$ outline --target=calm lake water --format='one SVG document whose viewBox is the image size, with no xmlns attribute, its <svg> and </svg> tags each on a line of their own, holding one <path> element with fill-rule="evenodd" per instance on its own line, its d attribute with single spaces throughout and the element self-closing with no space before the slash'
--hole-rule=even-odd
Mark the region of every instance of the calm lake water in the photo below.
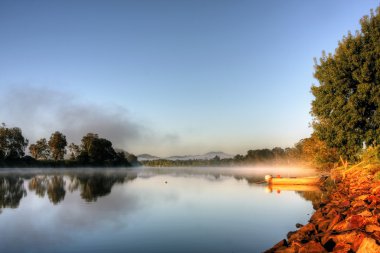
<svg viewBox="0 0 380 253">
<path fill-rule="evenodd" d="M 246 173 L 246 169 L 175 168 L 165 169 L 140 168 L 132 170 L 113 170 L 106 173 L 95 170 L 85 172 L 39 170 L 29 173 L 19 170 L 15 173 L 0 172 L 0 252 L 172 252 L 261 252 L 287 236 L 287 232 L 295 229 L 295 223 L 306 223 L 313 211 L 312 203 L 294 191 L 269 191 L 264 184 L 254 183 L 261 180 L 264 170 L 257 173 Z"/>
</svg>

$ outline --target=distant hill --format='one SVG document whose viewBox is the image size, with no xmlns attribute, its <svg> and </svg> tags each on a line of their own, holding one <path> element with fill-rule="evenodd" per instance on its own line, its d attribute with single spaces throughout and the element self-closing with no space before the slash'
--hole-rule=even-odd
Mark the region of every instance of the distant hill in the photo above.
<svg viewBox="0 0 380 253">
<path fill-rule="evenodd" d="M 137 156 L 137 157 L 139 161 L 153 160 L 162 159 L 159 157 L 148 154 L 141 154 Z"/>
<path fill-rule="evenodd" d="M 172 160 L 210 160 L 216 157 L 217 155 L 220 159 L 224 159 L 233 158 L 233 155 L 232 155 L 222 152 L 218 151 L 220 152 L 209 152 L 205 154 L 201 155 L 194 155 L 176 156 L 172 156 L 165 159 Z"/>
<path fill-rule="evenodd" d="M 205 154 L 201 155 L 186 155 L 180 156 L 160 157 L 148 154 L 142 154 L 137 156 L 139 161 L 155 160 L 159 159 L 176 160 L 210 160 L 216 157 L 217 155 L 220 159 L 224 159 L 233 158 L 233 155 L 232 155 L 222 152 L 218 151 L 220 152 L 209 152 Z"/>
</svg>

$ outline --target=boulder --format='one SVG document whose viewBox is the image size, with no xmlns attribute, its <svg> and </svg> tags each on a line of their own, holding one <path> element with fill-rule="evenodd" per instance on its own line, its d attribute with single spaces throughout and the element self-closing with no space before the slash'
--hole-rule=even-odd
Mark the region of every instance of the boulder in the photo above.
<svg viewBox="0 0 380 253">
<path fill-rule="evenodd" d="M 357 253 L 379 253 L 380 251 L 380 246 L 378 245 L 374 239 L 366 237 L 366 238 L 363 239 L 357 251 Z"/>
<path fill-rule="evenodd" d="M 323 246 L 319 243 L 315 241 L 311 241 L 301 246 L 298 252 L 301 253 L 320 253 L 327 252 Z"/>
<path fill-rule="evenodd" d="M 365 226 L 365 219 L 360 215 L 353 215 L 347 219 L 348 223 L 348 229 L 357 229 L 361 228 Z"/>
<path fill-rule="evenodd" d="M 331 221 L 329 225 L 327 230 L 329 231 L 341 220 L 341 216 L 338 214 L 336 214 Z"/>
<path fill-rule="evenodd" d="M 380 185 L 377 185 L 379 186 L 375 186 L 373 189 L 372 187 L 371 194 L 379 196 L 380 194 Z"/>
<path fill-rule="evenodd" d="M 368 224 L 370 225 L 366 225 L 365 230 L 367 233 L 371 233 L 380 231 L 380 226 L 372 224 Z"/>
<path fill-rule="evenodd" d="M 351 248 L 350 244 L 348 244 L 344 242 L 340 242 L 336 244 L 332 252 L 335 253 L 346 253 L 350 252 Z"/>
<path fill-rule="evenodd" d="M 271 253 L 278 252 L 279 249 L 285 249 L 288 245 L 287 241 L 284 239 L 282 240 L 275 245 L 270 249 L 264 252 L 265 253 Z"/>
<path fill-rule="evenodd" d="M 362 242 L 365 237 L 366 236 L 362 233 L 359 233 L 356 237 L 353 243 L 352 244 L 352 249 L 354 252 L 358 252 L 357 251 L 359 248 Z"/>
</svg>

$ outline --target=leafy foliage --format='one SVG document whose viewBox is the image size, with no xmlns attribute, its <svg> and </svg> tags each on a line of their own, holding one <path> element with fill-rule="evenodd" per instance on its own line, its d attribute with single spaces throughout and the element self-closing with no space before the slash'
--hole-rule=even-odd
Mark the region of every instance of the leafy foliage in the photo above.
<svg viewBox="0 0 380 253">
<path fill-rule="evenodd" d="M 87 159 L 90 161 L 97 162 L 101 162 L 109 160 L 115 160 L 118 158 L 117 154 L 114 149 L 113 150 L 112 144 L 109 140 L 102 138 L 98 138 L 98 134 L 88 133 L 87 135 L 82 138 L 82 146 L 81 144 L 82 150 L 80 156 L 79 155 L 80 159 Z M 123 156 L 123 157 L 125 161 L 125 156 Z"/>
<path fill-rule="evenodd" d="M 39 140 L 34 144 L 31 144 L 29 147 L 29 151 L 32 157 L 38 160 L 40 159 L 45 160 L 46 160 L 49 158 L 50 154 L 50 148 L 45 138 L 43 138 Z"/>
<path fill-rule="evenodd" d="M 336 148 L 340 154 L 347 159 L 354 160 L 358 159 L 357 155 L 362 148 L 364 143 L 369 146 L 380 142 L 380 30 L 380 7 L 376 10 L 376 14 L 372 11 L 370 16 L 363 17 L 360 22 L 361 26 L 361 30 L 354 35 L 350 33 L 340 42 L 334 54 L 323 55 L 315 65 L 315 77 L 319 82 L 319 86 L 312 86 L 311 90 L 315 98 L 312 104 L 312 108 L 311 112 L 314 117 L 313 125 L 315 132 L 319 138 L 327 143 L 329 147 Z"/>
<path fill-rule="evenodd" d="M 28 144 L 28 140 L 23 137 L 21 129 L 16 127 L 12 128 L 8 128 L 5 124 L 2 124 L 0 128 L 0 160 L 5 159 L 10 159 L 10 160 L 14 159 L 18 159 L 24 156 L 25 152 L 24 154 L 25 149 Z"/>
<path fill-rule="evenodd" d="M 298 155 L 298 159 L 304 161 L 308 166 L 320 169 L 329 169 L 333 168 L 335 164 L 339 161 L 339 155 L 336 148 L 330 148 L 314 134 L 312 134 L 311 137 L 300 140 L 295 146 L 295 151 Z"/>
<path fill-rule="evenodd" d="M 64 135 L 60 132 L 56 131 L 56 132 L 52 134 L 49 140 L 48 144 L 50 148 L 51 155 L 54 160 L 61 160 L 63 159 L 66 152 L 65 146 L 66 147 L 67 145 L 66 136 Z"/>
</svg>

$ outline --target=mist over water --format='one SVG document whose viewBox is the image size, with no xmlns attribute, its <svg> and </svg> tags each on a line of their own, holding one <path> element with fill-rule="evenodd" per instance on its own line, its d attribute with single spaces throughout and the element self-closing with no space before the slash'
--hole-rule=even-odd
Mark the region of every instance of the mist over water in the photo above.
<svg viewBox="0 0 380 253">
<path fill-rule="evenodd" d="M 293 177 L 314 176 L 318 174 L 317 170 L 297 167 L 285 167 L 263 166 L 250 166 L 244 167 L 238 166 L 240 167 L 144 167 L 138 170 L 140 175 L 146 175 L 165 174 L 182 176 L 185 175 L 205 175 L 224 176 L 241 177 L 253 179 L 257 179 L 257 181 L 263 181 L 265 175 L 270 175 L 275 176 L 279 175 L 282 177 Z"/>
<path fill-rule="evenodd" d="M 250 166 L 242 167 L 244 166 L 230 167 L 146 167 L 142 167 L 124 168 L 80 168 L 0 168 L 0 175 L 13 174 L 36 174 L 40 173 L 51 174 L 62 174 L 69 173 L 90 174 L 95 173 L 110 174 L 125 173 L 136 174 L 145 176 L 150 175 L 162 174 L 183 175 L 205 175 L 209 174 L 214 175 L 237 176 L 261 178 L 268 174 L 275 176 L 279 175 L 283 177 L 315 176 L 319 173 L 313 169 L 304 168 L 293 166 Z"/>
</svg>

